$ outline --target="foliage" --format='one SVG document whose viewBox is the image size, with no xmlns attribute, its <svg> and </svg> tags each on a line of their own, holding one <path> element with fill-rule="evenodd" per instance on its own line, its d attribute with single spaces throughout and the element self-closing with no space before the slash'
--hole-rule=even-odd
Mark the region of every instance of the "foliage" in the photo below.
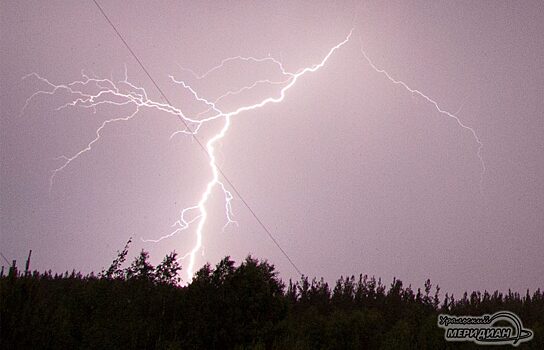
<svg viewBox="0 0 544 350">
<path fill-rule="evenodd" d="M 304 276 L 298 281 L 291 281 L 286 285 L 280 280 L 272 264 L 249 256 L 237 266 L 228 256 L 213 267 L 208 264 L 199 269 L 191 282 L 182 286 L 178 276 L 181 268 L 175 252 L 168 255 L 156 268 L 149 261 L 149 254 L 143 250 L 126 269 L 122 267 L 128 253 L 129 241 L 110 267 L 98 275 L 82 275 L 76 272 L 54 275 L 50 272 L 19 273 L 14 265 L 6 276 L 0 276 L 0 348 L 5 349 L 305 349 L 430 349 L 477 348 L 472 343 L 454 344 L 444 342 L 443 331 L 436 326 L 438 313 L 477 315 L 503 310 L 511 310 L 520 316 L 525 326 L 535 332 L 535 338 L 519 348 L 544 349 L 544 295 L 540 289 L 531 294 L 478 292 L 466 293 L 458 300 L 447 294 L 441 299 L 438 286 L 433 288 L 430 280 L 425 281 L 422 291 L 414 292 L 411 286 L 406 287 L 396 278 L 388 287 L 379 279 L 365 275 L 342 277 L 331 287 L 322 279 L 310 279 Z"/>
</svg>

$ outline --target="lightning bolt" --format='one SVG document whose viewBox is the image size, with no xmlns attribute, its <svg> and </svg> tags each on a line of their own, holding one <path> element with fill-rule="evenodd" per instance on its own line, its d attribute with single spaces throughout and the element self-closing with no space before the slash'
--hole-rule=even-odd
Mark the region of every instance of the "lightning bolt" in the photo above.
<svg viewBox="0 0 544 350">
<path fill-rule="evenodd" d="M 331 48 L 319 63 L 300 69 L 294 73 L 287 71 L 279 60 L 269 56 L 262 58 L 235 56 L 224 59 L 217 65 L 200 75 L 187 68 L 179 67 L 183 71 L 189 72 L 196 80 L 204 79 L 214 72 L 235 61 L 260 64 L 274 64 L 284 78 L 277 80 L 261 79 L 237 89 L 228 91 L 213 100 L 201 96 L 189 83 L 169 75 L 171 81 L 190 93 L 195 101 L 203 104 L 205 108 L 193 117 L 188 116 L 179 108 L 168 103 L 158 102 L 150 99 L 145 89 L 129 82 L 126 65 L 123 80 L 116 81 L 112 78 L 100 78 L 81 72 L 82 79 L 70 83 L 60 84 L 54 83 L 36 73 L 27 74 L 23 79 L 33 77 L 45 85 L 47 89 L 37 91 L 26 100 L 21 112 L 21 115 L 34 99 L 41 95 L 53 95 L 60 91 L 66 91 L 72 96 L 72 100 L 58 107 L 57 111 L 67 108 L 82 108 L 91 109 L 95 114 L 100 106 L 132 107 L 131 111 L 124 115 L 103 121 L 95 131 L 95 137 L 84 147 L 72 155 L 62 155 L 57 159 L 62 160 L 61 165 L 53 170 L 50 178 L 49 187 L 51 192 L 56 176 L 75 161 L 92 150 L 100 140 L 105 129 L 113 124 L 127 122 L 135 118 L 143 108 L 156 110 L 184 121 L 185 128 L 171 133 L 170 139 L 179 135 L 190 135 L 198 141 L 197 136 L 202 127 L 213 121 L 222 120 L 222 128 L 202 144 L 208 158 L 208 164 L 211 175 L 197 203 L 182 209 L 177 220 L 172 224 L 172 231 L 156 239 L 141 239 L 146 242 L 159 242 L 195 226 L 195 245 L 180 259 L 189 258 L 187 273 L 188 281 L 193 277 L 196 254 L 203 249 L 203 235 L 209 214 L 207 208 L 211 194 L 217 188 L 223 192 L 226 222 L 223 228 L 232 223 L 237 223 L 233 219 L 231 203 L 234 197 L 220 179 L 220 170 L 217 164 L 216 151 L 217 143 L 227 135 L 232 123 L 232 118 L 249 111 L 260 109 L 267 105 L 284 101 L 287 92 L 306 74 L 315 72 L 324 66 L 331 56 L 349 41 L 352 35 L 353 28 L 343 40 Z M 431 104 L 442 114 L 454 119 L 460 127 L 471 132 L 478 145 L 477 155 L 481 163 L 480 190 L 485 172 L 485 164 L 481 154 L 483 145 L 474 129 L 464 124 L 458 116 L 441 108 L 437 102 L 419 90 L 410 87 L 402 81 L 394 78 L 386 71 L 377 67 L 361 47 L 361 53 L 373 70 L 384 75 L 392 83 L 401 86 L 408 91 L 419 96 Z M 264 84 L 281 87 L 276 95 L 265 98 L 253 104 L 240 106 L 231 111 L 223 111 L 220 107 L 221 102 L 228 97 L 240 94 Z"/>
<path fill-rule="evenodd" d="M 223 119 L 221 130 L 206 141 L 205 145 L 211 176 L 197 204 L 182 209 L 178 220 L 172 225 L 173 231 L 156 239 L 146 239 L 147 242 L 158 242 L 190 228 L 196 223 L 196 241 L 193 247 L 185 256 L 189 258 L 187 273 L 188 281 L 193 277 L 196 254 L 202 249 L 203 232 L 208 218 L 207 205 L 213 190 L 217 187 L 224 193 L 226 226 L 233 222 L 231 202 L 233 197 L 219 177 L 220 173 L 215 153 L 217 142 L 224 138 L 231 126 L 232 118 L 245 112 L 259 109 L 269 104 L 282 102 L 288 92 L 303 75 L 315 72 L 324 66 L 334 52 L 346 44 L 352 36 L 353 28 L 344 40 L 333 46 L 319 63 L 300 69 L 295 73 L 288 72 L 281 62 L 271 57 L 260 58 L 237 56 L 224 59 L 221 63 L 200 75 L 187 68 L 179 67 L 183 70 L 189 72 L 199 81 L 233 61 L 241 61 L 259 63 L 271 63 L 276 65 L 285 79 L 277 81 L 262 79 L 238 89 L 227 92 L 212 101 L 203 97 L 185 81 L 169 76 L 172 81 L 191 93 L 195 101 L 203 103 L 207 108 L 193 117 L 186 116 L 181 109 L 169 104 L 151 100 L 145 90 L 129 82 L 126 67 L 123 80 L 118 81 L 90 76 L 81 71 L 82 79 L 66 84 L 56 84 L 34 72 L 22 78 L 34 77 L 49 88 L 35 92 L 26 100 L 21 113 L 30 105 L 31 101 L 41 95 L 52 95 L 62 90 L 67 91 L 74 99 L 56 109 L 58 110 L 75 107 L 92 109 L 95 114 L 98 107 L 105 105 L 116 106 L 132 106 L 133 110 L 125 116 L 108 119 L 102 122 L 95 132 L 95 137 L 83 148 L 71 156 L 63 155 L 57 158 L 63 161 L 60 166 L 53 170 L 50 179 L 50 192 L 57 175 L 72 163 L 93 149 L 94 145 L 100 141 L 103 131 L 110 125 L 129 121 L 136 117 L 142 108 L 154 109 L 182 119 L 187 128 L 172 133 L 171 138 L 179 134 L 187 134 L 196 137 L 202 126 L 216 120 Z M 242 106 L 227 112 L 221 110 L 218 105 L 223 99 L 252 89 L 263 84 L 282 86 L 277 95 L 265 98 L 256 103 Z M 212 112 L 210 116 L 202 117 Z"/>
<path fill-rule="evenodd" d="M 469 131 L 472 135 L 478 146 L 477 152 L 477 156 L 480 162 L 481 167 L 479 187 L 481 195 L 483 193 L 483 181 L 486 168 L 484 160 L 481 153 L 483 148 L 483 144 L 475 130 L 463 123 L 457 115 L 461 109 L 463 104 L 456 113 L 451 113 L 441 108 L 437 102 L 419 90 L 412 88 L 404 82 L 393 77 L 385 70 L 377 67 L 365 52 L 361 45 L 360 51 L 362 55 L 374 71 L 383 75 L 391 82 L 396 85 L 400 85 L 406 90 L 411 93 L 419 96 L 431 104 L 440 113 L 450 118 L 454 119 L 457 124 L 463 129 Z"/>
</svg>

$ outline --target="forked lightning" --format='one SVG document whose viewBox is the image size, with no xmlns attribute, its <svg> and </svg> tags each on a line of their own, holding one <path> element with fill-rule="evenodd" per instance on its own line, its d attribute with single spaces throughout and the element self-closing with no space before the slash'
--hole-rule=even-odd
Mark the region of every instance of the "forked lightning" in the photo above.
<svg viewBox="0 0 544 350">
<path fill-rule="evenodd" d="M 26 100 L 23 111 L 27 108 L 33 99 L 41 95 L 52 95 L 61 90 L 68 91 L 74 99 L 56 108 L 57 110 L 74 107 L 87 108 L 96 112 L 97 108 L 103 105 L 128 106 L 133 107 L 128 114 L 105 120 L 96 130 L 95 136 L 86 146 L 71 156 L 64 155 L 58 158 L 63 160 L 62 164 L 52 172 L 50 180 L 50 190 L 58 173 L 84 154 L 91 151 L 94 145 L 100 140 L 103 130 L 111 124 L 125 122 L 135 118 L 142 108 L 154 109 L 182 119 L 187 127 L 172 133 L 171 138 L 181 134 L 196 136 L 204 125 L 216 120 L 221 120 L 223 124 L 219 131 L 206 140 L 205 149 L 208 157 L 211 178 L 206 184 L 198 202 L 181 210 L 179 218 L 172 226 L 172 231 L 156 239 L 147 239 L 148 242 L 158 242 L 195 226 L 195 244 L 186 255 L 189 259 L 187 270 L 188 281 L 193 277 L 196 254 L 202 249 L 203 235 L 208 216 L 207 205 L 213 190 L 218 187 L 224 194 L 224 202 L 226 225 L 233 223 L 231 203 L 233 196 L 220 179 L 220 173 L 216 159 L 216 143 L 225 137 L 231 125 L 232 118 L 245 112 L 261 108 L 269 104 L 282 102 L 288 92 L 302 76 L 316 71 L 323 67 L 332 55 L 349 41 L 352 35 L 353 30 L 340 42 L 331 48 L 320 62 L 292 73 L 286 70 L 281 62 L 271 57 L 260 58 L 236 56 L 224 59 L 221 63 L 200 75 L 187 68 L 181 68 L 192 74 L 196 80 L 204 79 L 214 71 L 222 69 L 231 61 L 241 61 L 249 63 L 270 63 L 275 65 L 284 78 L 276 81 L 265 79 L 258 80 L 246 86 L 225 93 L 212 101 L 204 97 L 183 80 L 170 76 L 171 80 L 189 92 L 195 100 L 206 105 L 204 110 L 191 117 L 183 113 L 182 109 L 175 106 L 150 99 L 145 89 L 129 82 L 125 66 L 124 80 L 118 80 L 92 77 L 82 72 L 82 79 L 66 84 L 56 84 L 33 72 L 24 78 L 34 77 L 49 87 L 34 93 Z M 279 90 L 275 95 L 263 99 L 256 103 L 241 106 L 231 111 L 224 111 L 217 105 L 225 98 L 245 92 L 263 84 L 278 86 Z M 407 90 L 420 96 L 433 105 L 441 113 L 455 119 L 460 127 L 471 132 L 479 146 L 478 155 L 482 165 L 482 175 L 486 168 L 481 155 L 482 143 L 474 130 L 462 123 L 458 117 L 440 108 L 436 102 L 418 90 L 411 88 L 402 81 L 394 79 L 384 70 L 377 68 L 362 49 L 363 56 L 374 70 L 385 75 L 392 83 L 401 85 Z"/>
</svg>

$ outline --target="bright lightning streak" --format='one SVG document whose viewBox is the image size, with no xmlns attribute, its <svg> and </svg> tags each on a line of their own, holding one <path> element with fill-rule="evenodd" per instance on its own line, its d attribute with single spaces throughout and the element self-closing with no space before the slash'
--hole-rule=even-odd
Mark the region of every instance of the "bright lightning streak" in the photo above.
<svg viewBox="0 0 544 350">
<path fill-rule="evenodd" d="M 225 199 L 225 213 L 227 220 L 226 225 L 233 223 L 231 203 L 233 196 L 219 179 L 219 169 L 217 165 L 215 153 L 215 146 L 217 142 L 224 138 L 231 125 L 231 118 L 244 112 L 258 109 L 272 103 L 278 103 L 284 100 L 286 92 L 293 87 L 300 77 L 308 73 L 315 72 L 324 66 L 333 53 L 349 41 L 353 31 L 353 28 L 345 39 L 330 49 L 325 57 L 317 64 L 301 69 L 295 73 L 291 73 L 285 70 L 281 62 L 271 57 L 259 58 L 237 56 L 225 59 L 218 65 L 212 68 L 202 75 L 198 75 L 189 69 L 181 68 L 192 73 L 197 80 L 203 79 L 215 71 L 224 67 L 227 63 L 237 60 L 249 62 L 271 62 L 277 66 L 286 79 L 282 81 L 260 80 L 236 90 L 226 92 L 214 101 L 210 101 L 202 97 L 190 86 L 183 81 L 170 77 L 173 82 L 180 85 L 191 93 L 196 101 L 204 103 L 208 108 L 196 116 L 199 117 L 211 111 L 216 113 L 206 118 L 191 118 L 185 115 L 180 109 L 168 104 L 152 101 L 148 96 L 145 90 L 128 82 L 126 67 L 124 80 L 115 82 L 111 79 L 90 78 L 82 72 L 83 79 L 67 84 L 55 84 L 35 73 L 25 76 L 23 79 L 33 76 L 47 85 L 50 89 L 37 91 L 26 100 L 21 113 L 27 108 L 32 100 L 40 95 L 53 95 L 60 90 L 65 90 L 76 98 L 57 109 L 73 107 L 91 108 L 95 113 L 97 107 L 102 105 L 123 106 L 130 105 L 135 107 L 134 111 L 127 116 L 108 119 L 99 126 L 95 133 L 95 137 L 82 149 L 71 156 L 64 155 L 58 158 L 64 160 L 63 164 L 52 172 L 50 180 L 50 190 L 53 184 L 55 176 L 84 154 L 92 150 L 93 146 L 100 140 L 103 131 L 108 125 L 132 119 L 137 115 L 141 108 L 147 108 L 156 109 L 182 119 L 187 125 L 186 129 L 172 133 L 171 138 L 179 133 L 189 134 L 195 137 L 202 125 L 218 119 L 225 119 L 220 131 L 207 140 L 205 147 L 208 157 L 212 176 L 205 188 L 197 204 L 186 208 L 181 211 L 179 219 L 172 225 L 176 230 L 157 239 L 144 241 L 158 242 L 187 229 L 197 221 L 196 234 L 196 242 L 192 249 L 185 256 L 189 257 L 187 272 L 188 280 L 192 278 L 194 269 L 196 253 L 202 248 L 203 232 L 208 216 L 206 206 L 214 188 L 218 185 L 223 192 Z M 255 104 L 242 106 L 230 112 L 222 112 L 217 105 L 220 101 L 229 96 L 238 94 L 254 88 L 260 84 L 283 85 L 277 97 L 268 97 Z M 91 93 L 87 90 L 97 90 Z"/>
<path fill-rule="evenodd" d="M 328 53 L 320 63 L 302 70 L 292 75 L 289 83 L 280 90 L 280 96 L 267 98 L 258 103 L 252 105 L 240 107 L 232 112 L 226 113 L 221 112 L 208 119 L 211 120 L 221 117 L 225 117 L 225 124 L 219 133 L 214 136 L 206 143 L 206 147 L 210 160 L 209 164 L 212 170 L 213 175 L 212 179 L 208 184 L 204 193 L 198 205 L 201 214 L 196 233 L 197 237 L 197 242 L 191 251 L 187 275 L 189 279 L 192 278 L 196 254 L 199 250 L 202 244 L 202 231 L 208 215 L 206 211 L 205 205 L 208 199 L 212 189 L 216 184 L 220 184 L 224 188 L 223 184 L 219 182 L 219 177 L 214 150 L 214 144 L 223 138 L 230 127 L 231 117 L 238 115 L 243 112 L 258 109 L 270 103 L 278 103 L 284 100 L 285 94 L 296 82 L 301 76 L 309 72 L 314 72 L 323 67 L 331 55 L 339 48 L 349 41 L 352 34 L 353 29 L 348 35 L 345 40 L 330 49 Z M 207 104 L 215 107 L 213 103 L 205 101 Z M 280 68 L 285 72 L 281 63 Z M 228 60 L 223 60 L 222 65 Z M 199 98 L 196 92 L 195 97 Z M 211 70 L 218 68 L 215 67 Z"/>
<path fill-rule="evenodd" d="M 431 98 L 419 90 L 411 88 L 404 82 L 394 78 L 386 71 L 377 67 L 361 47 L 360 51 L 373 70 L 384 75 L 386 78 L 394 84 L 401 86 L 411 93 L 419 96 L 434 106 L 438 112 L 455 120 L 460 127 L 471 132 L 472 135 L 478 145 L 477 154 L 482 169 L 480 175 L 480 193 L 483 193 L 483 179 L 486 168 L 484 160 L 481 154 L 483 144 L 480 139 L 475 130 L 463 123 L 457 115 L 456 115 L 459 111 L 455 113 L 451 113 L 441 108 L 436 101 Z"/>
</svg>

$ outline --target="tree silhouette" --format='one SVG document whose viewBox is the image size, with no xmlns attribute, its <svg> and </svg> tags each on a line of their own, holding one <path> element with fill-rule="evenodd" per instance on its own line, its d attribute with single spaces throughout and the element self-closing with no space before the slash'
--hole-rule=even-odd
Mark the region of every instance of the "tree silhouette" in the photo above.
<svg viewBox="0 0 544 350">
<path fill-rule="evenodd" d="M 438 286 L 434 287 L 429 279 L 415 294 L 411 286 L 406 287 L 396 277 L 388 287 L 378 278 L 360 275 L 339 278 L 331 289 L 323 279 L 303 277 L 298 281 L 289 281 L 286 289 L 273 264 L 249 256 L 238 265 L 228 256 L 214 266 L 205 264 L 186 285 L 180 285 L 180 267 L 176 252 L 169 253 L 155 268 L 149 261 L 149 254 L 142 250 L 127 267 L 122 267 L 128 255 L 129 240 L 108 269 L 96 276 L 92 274 L 85 276 L 74 271 L 65 274 L 19 272 L 14 264 L 6 276 L 0 276 L 0 349 L 7 349 L 257 349 L 453 349 L 457 348 L 476 349 L 477 345 L 470 343 L 455 344 L 445 342 L 443 330 L 437 328 L 437 314 L 442 313 L 461 315 L 479 315 L 508 309 L 519 315 L 525 327 L 534 330 L 534 340 L 518 346 L 523 349 L 544 349 L 544 294 L 539 289 L 532 293 L 474 291 L 458 300 L 446 293 L 441 303 Z"/>
</svg>

